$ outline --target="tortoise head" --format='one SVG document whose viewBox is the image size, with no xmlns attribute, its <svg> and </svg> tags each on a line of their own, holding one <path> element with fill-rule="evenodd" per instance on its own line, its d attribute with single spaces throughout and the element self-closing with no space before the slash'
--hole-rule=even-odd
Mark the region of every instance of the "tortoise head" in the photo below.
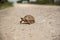
<svg viewBox="0 0 60 40">
<path fill-rule="evenodd" d="M 21 18 L 21 21 L 23 21 L 23 18 Z"/>
</svg>

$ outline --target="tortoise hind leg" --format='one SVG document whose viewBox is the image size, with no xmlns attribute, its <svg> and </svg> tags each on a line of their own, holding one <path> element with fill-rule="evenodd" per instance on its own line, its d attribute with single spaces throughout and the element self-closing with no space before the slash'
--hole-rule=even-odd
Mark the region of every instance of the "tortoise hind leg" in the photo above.
<svg viewBox="0 0 60 40">
<path fill-rule="evenodd" d="M 27 24 L 31 25 L 29 24 L 31 24 L 30 20 L 27 20 Z"/>
<path fill-rule="evenodd" d="M 31 25 L 32 24 L 36 22 L 33 20 L 30 21 Z"/>
</svg>

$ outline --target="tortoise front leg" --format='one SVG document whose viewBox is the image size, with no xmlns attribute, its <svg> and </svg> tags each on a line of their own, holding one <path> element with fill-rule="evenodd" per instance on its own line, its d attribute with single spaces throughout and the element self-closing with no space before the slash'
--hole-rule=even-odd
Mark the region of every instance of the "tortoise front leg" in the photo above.
<svg viewBox="0 0 60 40">
<path fill-rule="evenodd" d="M 20 21 L 20 25 L 22 22 L 23 21 Z"/>
</svg>

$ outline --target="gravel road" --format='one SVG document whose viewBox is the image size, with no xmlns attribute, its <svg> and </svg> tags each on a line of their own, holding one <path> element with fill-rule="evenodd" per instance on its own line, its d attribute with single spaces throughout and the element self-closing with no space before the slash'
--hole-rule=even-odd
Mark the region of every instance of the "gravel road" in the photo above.
<svg viewBox="0 0 60 40">
<path fill-rule="evenodd" d="M 6 9 L 0 10 L 0 40 L 60 40 L 60 6 L 54 6 L 44 5 L 40 5 L 26 4 L 14 4 L 14 6 Z M 35 17 L 35 21 L 37 21 L 35 23 L 30 25 L 26 24 L 20 24 L 20 18 L 25 16 L 26 15 L 31 15 Z"/>
</svg>

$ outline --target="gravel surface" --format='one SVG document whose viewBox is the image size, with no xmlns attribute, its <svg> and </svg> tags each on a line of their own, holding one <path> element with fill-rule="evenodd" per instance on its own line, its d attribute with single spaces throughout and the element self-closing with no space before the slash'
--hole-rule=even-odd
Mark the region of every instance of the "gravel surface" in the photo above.
<svg viewBox="0 0 60 40">
<path fill-rule="evenodd" d="M 40 5 L 26 4 L 14 4 L 14 6 L 13 7 L 2 10 L 0 10 L 0 40 L 60 40 L 60 6 L 52 6 L 44 5 Z M 35 21 L 37 21 L 35 23 L 30 25 L 26 24 L 20 24 L 20 18 L 25 16 L 26 15 L 31 15 L 35 17 Z"/>
</svg>

